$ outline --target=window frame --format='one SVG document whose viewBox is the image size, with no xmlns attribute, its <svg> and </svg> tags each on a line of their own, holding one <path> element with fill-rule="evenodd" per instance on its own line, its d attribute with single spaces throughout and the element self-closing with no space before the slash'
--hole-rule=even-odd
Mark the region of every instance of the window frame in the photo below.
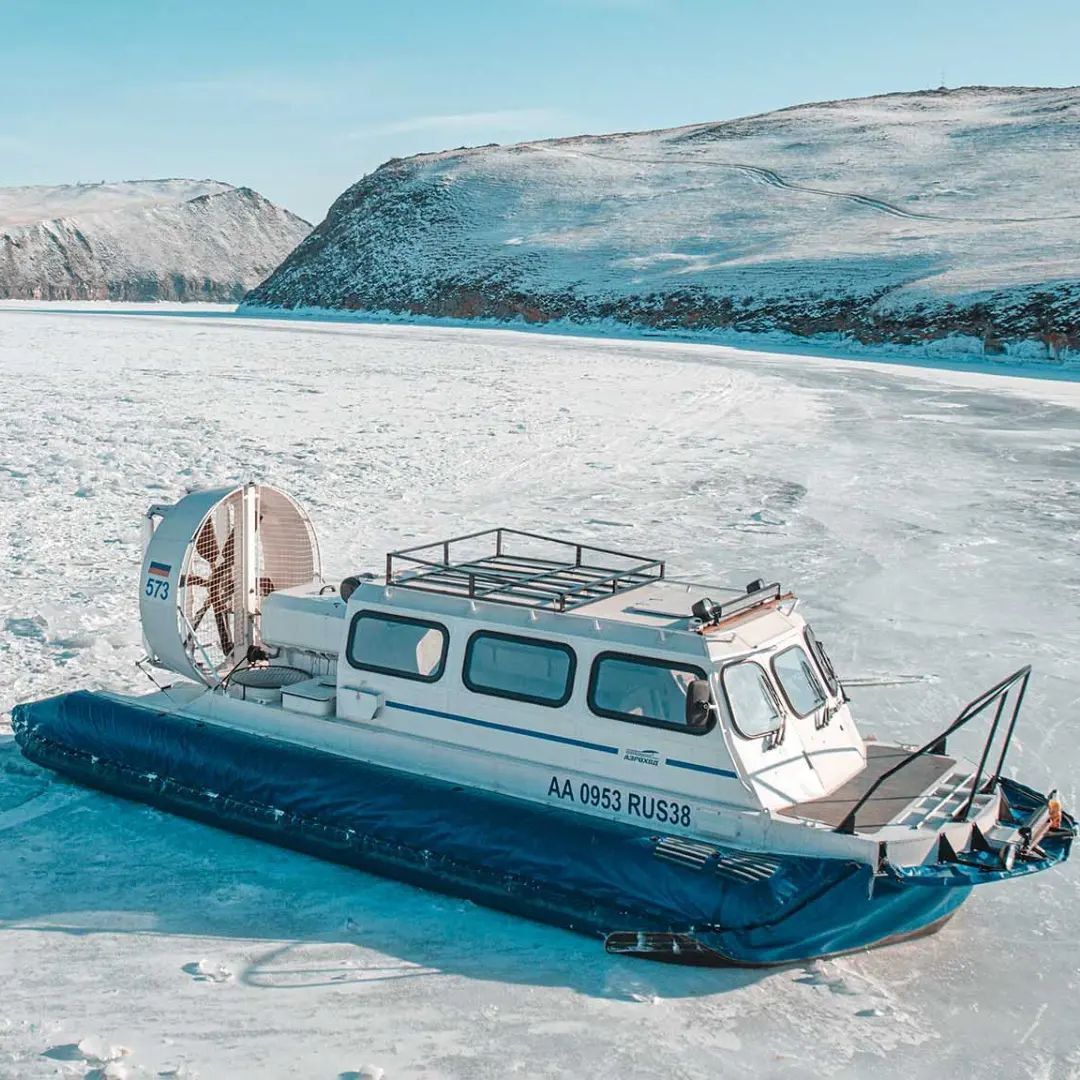
<svg viewBox="0 0 1080 1080">
<path fill-rule="evenodd" d="M 814 714 L 829 703 L 829 693 L 827 687 L 823 685 L 816 670 L 816 664 L 812 658 L 810 652 L 799 643 L 795 642 L 771 656 L 769 661 L 775 685 L 779 689 L 784 701 L 794 716 L 799 719 L 803 719 Z M 810 710 L 800 713 L 796 708 L 780 674 L 776 667 L 776 662 L 780 657 L 794 650 L 800 650 L 808 662 L 818 690 L 821 694 L 821 701 Z"/>
<path fill-rule="evenodd" d="M 528 703 L 551 708 L 562 708 L 570 701 L 575 687 L 577 670 L 577 654 L 573 647 L 567 643 L 548 638 L 536 637 L 480 628 L 470 635 L 466 645 L 461 672 L 462 683 L 472 693 Z M 476 641 L 482 637 L 529 645 L 539 648 L 563 652 L 570 660 L 564 692 L 557 700 L 526 693 L 494 688 L 474 683 L 470 677 L 469 670 Z"/>
<path fill-rule="evenodd" d="M 347 638 L 345 657 L 349 666 L 355 670 L 364 671 L 425 683 L 434 683 L 439 681 L 445 672 L 450 638 L 449 630 L 444 624 L 431 620 L 382 611 L 375 609 L 360 609 L 352 617 Z M 442 635 L 442 647 L 438 664 L 431 674 L 414 673 L 375 664 L 357 662 L 352 655 L 357 626 L 364 617 L 374 618 L 387 622 L 411 625 L 437 631 Z"/>
<path fill-rule="evenodd" d="M 805 642 L 808 653 L 813 660 L 823 679 L 826 690 L 831 697 L 838 697 L 841 693 L 841 683 L 833 667 L 831 659 L 825 651 L 823 646 L 810 626 L 806 624 L 802 636 Z"/>
<path fill-rule="evenodd" d="M 596 703 L 595 694 L 601 662 L 608 659 L 667 669 L 693 672 L 696 678 L 711 681 L 706 671 L 698 665 L 683 661 L 608 650 L 596 654 L 591 664 L 587 695 L 587 704 L 590 712 L 597 716 L 654 728 L 679 732 L 697 737 L 705 736 L 714 730 L 717 722 L 717 716 L 715 708 L 709 724 L 701 728 L 695 728 L 683 723 L 675 723 L 604 708 Z"/>
<path fill-rule="evenodd" d="M 766 669 L 757 660 L 745 657 L 727 664 L 720 670 L 719 681 L 733 730 L 739 737 L 747 741 L 771 738 L 784 729 L 786 718 L 786 711 L 784 702 L 779 695 Z M 766 685 L 777 709 L 778 714 L 776 726 L 760 734 L 747 734 L 740 727 L 728 691 L 724 678 L 727 670 L 743 664 L 756 666 L 762 674 Z"/>
</svg>

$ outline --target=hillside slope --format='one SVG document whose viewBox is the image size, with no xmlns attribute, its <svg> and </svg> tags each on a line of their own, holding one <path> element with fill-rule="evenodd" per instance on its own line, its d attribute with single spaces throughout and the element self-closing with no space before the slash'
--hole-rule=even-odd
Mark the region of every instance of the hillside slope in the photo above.
<svg viewBox="0 0 1080 1080">
<path fill-rule="evenodd" d="M 172 179 L 48 187 L 0 188 L 0 298 L 55 300 L 180 300 L 235 301 L 265 277 L 310 231 L 309 224 L 250 190 L 218 182 Z"/>
<path fill-rule="evenodd" d="M 972 87 L 806 105 L 745 119 L 644 133 L 592 136 L 446 152 L 390 161 L 342 194 L 325 220 L 245 302 L 250 307 L 309 307 L 546 322 L 614 320 L 636 326 L 682 329 L 850 333 L 864 341 L 914 341 L 960 333 L 976 336 L 992 352 L 1013 341 L 1036 340 L 1056 353 L 1080 339 L 1080 90 Z"/>
</svg>

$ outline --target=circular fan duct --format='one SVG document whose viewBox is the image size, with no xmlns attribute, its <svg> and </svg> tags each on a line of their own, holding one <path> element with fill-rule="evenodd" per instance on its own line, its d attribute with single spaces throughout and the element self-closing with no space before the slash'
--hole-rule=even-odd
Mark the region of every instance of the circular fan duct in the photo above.
<svg viewBox="0 0 1080 1080">
<path fill-rule="evenodd" d="M 157 666 L 214 685 L 260 641 L 259 626 L 262 598 L 277 590 L 321 584 L 321 565 L 317 540 L 307 514 L 290 496 L 268 485 L 251 485 L 194 491 L 172 506 L 152 506 L 146 516 L 146 545 L 140 585 L 140 614 L 148 657 Z"/>
</svg>

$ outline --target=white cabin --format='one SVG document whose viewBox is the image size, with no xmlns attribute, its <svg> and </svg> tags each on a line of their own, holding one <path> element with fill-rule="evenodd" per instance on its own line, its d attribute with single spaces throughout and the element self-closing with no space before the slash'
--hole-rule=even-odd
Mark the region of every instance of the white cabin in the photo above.
<svg viewBox="0 0 1080 1080">
<path fill-rule="evenodd" d="M 935 857 L 941 833 L 963 847 L 972 825 L 950 822 L 970 790 L 972 769 L 942 755 L 926 755 L 863 809 L 857 828 L 837 828 L 870 785 L 909 751 L 862 740 L 827 655 L 796 609 L 797 599 L 777 586 L 755 581 L 744 591 L 668 579 L 663 562 L 505 528 L 389 554 L 384 575 L 345 579 L 340 592 L 317 585 L 273 591 L 262 600 L 258 637 L 279 681 L 260 689 L 258 668 L 240 672 L 214 693 L 192 691 L 188 712 L 222 723 L 391 767 L 678 836 L 726 841 L 758 850 L 848 857 L 879 865 L 885 842 L 893 864 L 916 864 Z M 972 821 L 996 813 L 996 804 L 976 802 Z"/>
</svg>

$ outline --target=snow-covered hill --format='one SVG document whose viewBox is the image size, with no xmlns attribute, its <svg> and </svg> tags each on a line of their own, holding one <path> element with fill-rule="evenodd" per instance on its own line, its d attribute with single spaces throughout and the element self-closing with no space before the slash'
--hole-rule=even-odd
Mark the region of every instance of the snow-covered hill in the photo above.
<svg viewBox="0 0 1080 1080">
<path fill-rule="evenodd" d="M 168 179 L 49 187 L 0 188 L 0 298 L 59 300 L 237 300 L 259 283 L 310 231 L 309 224 L 250 189 L 209 180 Z"/>
<path fill-rule="evenodd" d="M 1055 355 L 1080 342 L 1080 90 L 971 87 L 807 105 L 738 120 L 663 130 L 451 151 L 389 162 L 341 195 L 325 220 L 246 302 L 249 306 L 308 307 L 547 322 L 608 320 L 667 329 L 854 333 L 861 341 L 916 341 L 956 334 L 972 335 L 991 353 L 1013 342 L 1034 341 Z"/>
</svg>

